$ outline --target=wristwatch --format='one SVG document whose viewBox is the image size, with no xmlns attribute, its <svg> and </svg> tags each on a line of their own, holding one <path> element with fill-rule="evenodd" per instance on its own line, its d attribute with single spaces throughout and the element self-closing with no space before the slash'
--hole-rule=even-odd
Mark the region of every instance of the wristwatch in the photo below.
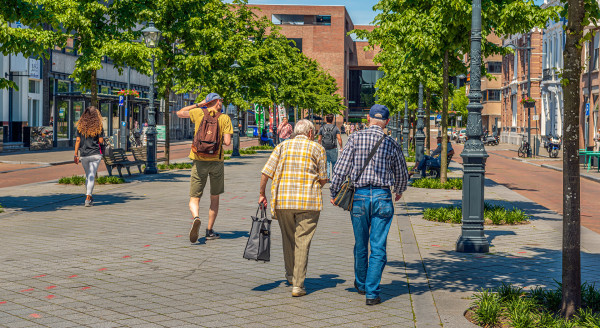
<svg viewBox="0 0 600 328">
<path fill-rule="evenodd" d="M 199 104 L 197 103 L 195 103 L 196 108 L 199 108 Z"/>
</svg>

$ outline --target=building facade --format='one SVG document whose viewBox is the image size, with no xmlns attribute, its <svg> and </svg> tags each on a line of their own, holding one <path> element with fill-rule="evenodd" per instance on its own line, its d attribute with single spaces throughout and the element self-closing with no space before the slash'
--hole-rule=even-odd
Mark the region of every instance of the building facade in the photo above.
<svg viewBox="0 0 600 328">
<path fill-rule="evenodd" d="M 485 66 L 488 74 L 490 74 L 493 78 L 482 77 L 481 86 L 483 99 L 482 100 L 483 107 L 482 112 L 482 123 L 484 131 L 497 132 L 499 127 L 501 126 L 501 99 L 502 77 L 502 55 L 493 55 L 485 59 Z M 502 45 L 502 41 L 499 37 L 492 33 L 487 38 L 488 41 L 500 46 Z"/>
<path fill-rule="evenodd" d="M 599 97 L 599 84 L 600 86 L 599 69 L 600 29 L 591 26 L 586 29 L 585 33 L 594 33 L 590 41 L 586 42 L 583 48 L 582 55 L 582 66 L 584 69 L 581 80 L 580 104 L 581 102 L 579 131 L 580 135 L 580 149 L 587 149 L 589 150 L 598 149 L 600 145 L 600 124 L 598 121 L 600 102 Z"/>
<path fill-rule="evenodd" d="M 341 6 L 276 5 L 251 4 L 252 7 L 257 7 L 256 14 L 270 19 L 273 23 L 281 28 L 280 32 L 289 39 L 294 41 L 299 50 L 307 56 L 315 60 L 336 79 L 339 89 L 337 93 L 342 96 L 348 109 L 344 114 L 344 120 L 358 120 L 366 116 L 367 110 L 375 103 L 375 82 L 384 75 L 372 61 L 376 51 L 363 51 L 368 42 L 353 39 L 348 33 L 355 29 L 361 29 L 372 30 L 374 26 L 364 26 L 354 25 L 345 7 Z M 314 109 L 315 113 L 319 113 L 319 109 Z"/>
<path fill-rule="evenodd" d="M 565 37 L 563 29 L 566 25 L 566 21 L 562 19 L 561 20 L 548 22 L 543 33 L 543 58 L 542 62 L 543 68 L 542 75 L 541 90 L 542 94 L 540 124 L 540 132 L 542 136 L 552 136 L 557 137 L 562 136 L 562 124 L 564 115 L 563 106 L 563 94 L 560 73 L 563 68 L 563 54 L 565 42 Z M 546 0 L 542 8 L 562 5 L 559 0 Z"/>
<path fill-rule="evenodd" d="M 532 143 L 536 141 L 532 146 L 534 150 L 539 149 L 541 128 L 539 119 L 541 111 L 541 88 L 543 51 L 542 46 L 543 30 L 535 28 L 528 33 L 507 36 L 503 41 L 503 47 L 516 47 L 515 53 L 504 56 L 502 61 L 503 71 L 502 76 L 501 109 L 501 142 L 515 144 L 521 144 L 523 137 L 527 135 L 529 123 L 531 126 Z M 530 95 L 536 102 L 536 107 L 530 110 L 523 108 L 522 99 L 527 97 L 528 75 L 530 75 L 531 90 Z M 526 51 L 529 36 L 531 41 L 531 64 L 528 65 L 527 49 Z"/>
</svg>

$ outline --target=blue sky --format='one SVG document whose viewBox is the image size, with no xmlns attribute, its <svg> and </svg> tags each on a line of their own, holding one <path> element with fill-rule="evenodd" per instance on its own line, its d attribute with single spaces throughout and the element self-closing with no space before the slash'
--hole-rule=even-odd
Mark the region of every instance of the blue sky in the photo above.
<svg viewBox="0 0 600 328">
<path fill-rule="evenodd" d="M 354 24 L 362 25 L 371 23 L 375 16 L 375 12 L 372 11 L 372 7 L 379 1 L 375 0 L 311 0 L 248 0 L 250 4 L 285 4 L 308 5 L 345 5 Z M 544 0 L 535 0 L 535 4 L 542 4 Z"/>
</svg>

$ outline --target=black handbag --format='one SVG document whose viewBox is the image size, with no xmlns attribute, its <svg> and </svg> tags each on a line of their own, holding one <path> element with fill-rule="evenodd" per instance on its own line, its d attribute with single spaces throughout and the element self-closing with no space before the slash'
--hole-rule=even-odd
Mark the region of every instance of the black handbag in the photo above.
<svg viewBox="0 0 600 328">
<path fill-rule="evenodd" d="M 252 216 L 252 224 L 249 237 L 244 251 L 243 258 L 250 260 L 263 261 L 270 261 L 270 248 L 271 242 L 270 238 L 271 232 L 271 220 L 267 218 L 266 208 L 261 204 L 257 210 L 256 216 Z M 258 216 L 260 211 L 260 217 Z"/>
<path fill-rule="evenodd" d="M 378 141 L 371 151 L 366 160 L 355 181 L 352 181 L 349 176 L 347 178 L 342 185 L 339 192 L 334 199 L 334 205 L 339 207 L 347 211 L 351 211 L 352 209 L 353 201 L 355 190 L 354 184 L 359 180 L 367 166 L 371 160 L 374 156 L 377 150 L 387 135 L 384 134 Z"/>
</svg>

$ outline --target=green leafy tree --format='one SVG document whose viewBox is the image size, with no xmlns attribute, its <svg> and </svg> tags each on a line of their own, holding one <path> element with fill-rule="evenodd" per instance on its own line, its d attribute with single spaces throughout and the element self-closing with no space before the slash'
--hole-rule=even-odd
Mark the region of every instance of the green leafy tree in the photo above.
<svg viewBox="0 0 600 328">
<path fill-rule="evenodd" d="M 103 68 L 102 60 L 106 57 L 110 58 L 120 73 L 126 65 L 134 67 L 140 71 L 149 74 L 149 65 L 147 61 L 150 56 L 149 51 L 143 43 L 133 41 L 140 37 L 140 32 L 136 25 L 140 19 L 140 14 L 146 10 L 152 2 L 151 0 L 122 0 L 118 1 L 98 0 L 38 0 L 37 3 L 47 11 L 60 25 L 73 41 L 73 49 L 78 55 L 71 77 L 84 88 L 90 90 L 92 105 L 98 106 L 97 71 Z"/>
<path fill-rule="evenodd" d="M 48 11 L 38 5 L 35 1 L 21 0 L 3 0 L 3 4 L 0 7 L 0 52 L 2 55 L 21 54 L 26 57 L 34 56 L 45 58 L 49 58 L 49 54 L 48 49 L 52 49 L 56 46 L 62 47 L 66 42 L 67 37 L 59 28 L 61 23 Z M 11 88 L 18 89 L 17 85 L 13 82 L 0 76 L 0 89 Z M 18 28 L 10 25 L 15 22 L 19 22 L 29 28 Z"/>
<path fill-rule="evenodd" d="M 397 86 L 394 94 L 414 95 L 418 81 L 429 81 L 429 76 L 442 72 L 442 92 L 443 96 L 442 117 L 442 155 L 447 151 L 447 133 L 449 82 L 450 74 L 463 73 L 466 69 L 465 63 L 460 58 L 469 53 L 471 20 L 471 0 L 426 0 L 422 1 L 400 0 L 382 0 L 373 8 L 382 11 L 376 17 L 374 22 L 378 27 L 371 32 L 363 31 L 352 31 L 361 37 L 368 39 L 371 46 L 379 46 L 382 50 L 374 59 L 381 63 L 391 81 L 410 81 L 410 84 Z M 533 1 L 511 0 L 500 1 L 492 0 L 484 0 L 482 5 L 485 9 L 483 17 L 483 40 L 493 31 L 501 35 L 511 34 L 528 31 L 534 26 L 542 26 L 553 13 L 549 10 L 543 10 L 534 5 Z M 507 51 L 488 41 L 484 41 L 483 55 L 487 56 L 498 53 L 506 53 Z M 445 182 L 447 162 L 446 157 L 442 156 L 441 180 Z M 409 75 L 408 79 L 401 80 L 397 75 Z"/>
</svg>

